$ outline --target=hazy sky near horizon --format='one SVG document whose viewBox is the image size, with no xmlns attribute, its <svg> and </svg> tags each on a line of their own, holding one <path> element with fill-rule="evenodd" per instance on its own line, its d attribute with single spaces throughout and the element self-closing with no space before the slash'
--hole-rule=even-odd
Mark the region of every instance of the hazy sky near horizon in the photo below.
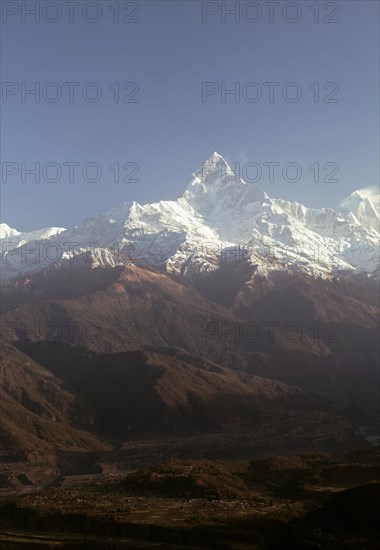
<svg viewBox="0 0 380 550">
<path fill-rule="evenodd" d="M 273 197 L 296 200 L 310 207 L 332 206 L 359 187 L 378 185 L 379 177 L 379 2 L 370 0 L 274 2 L 219 2 L 147 0 L 137 2 L 93 1 L 2 1 L 1 46 L 1 169 L 1 221 L 23 231 L 49 226 L 69 227 L 122 202 L 133 200 L 143 203 L 178 197 L 190 175 L 216 150 L 247 179 Z M 40 19 L 24 10 L 40 9 Z M 35 166 L 40 175 L 25 173 Z M 37 94 L 25 93 L 34 86 Z M 223 11 L 235 7 L 235 14 Z"/>
</svg>

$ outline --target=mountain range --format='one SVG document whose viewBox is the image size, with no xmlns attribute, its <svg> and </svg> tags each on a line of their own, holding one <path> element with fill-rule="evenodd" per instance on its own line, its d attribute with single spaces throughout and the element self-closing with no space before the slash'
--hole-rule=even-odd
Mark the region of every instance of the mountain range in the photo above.
<svg viewBox="0 0 380 550">
<path fill-rule="evenodd" d="M 192 279 L 199 275 L 215 271 L 224 262 L 248 262 L 262 275 L 285 270 L 290 272 L 299 271 L 313 276 L 326 277 L 347 274 L 367 274 L 377 277 L 379 266 L 379 194 L 372 188 L 360 189 L 341 201 L 335 208 L 308 208 L 296 202 L 270 198 L 266 193 L 237 177 L 223 157 L 215 152 L 191 177 L 178 199 L 142 205 L 136 202 L 127 202 L 87 220 L 80 226 L 67 229 L 55 227 L 23 233 L 1 223 L 0 232 L 2 251 L 2 276 L 5 281 L 59 264 L 86 262 L 94 266 L 105 265 L 113 266 L 139 262 Z"/>
<path fill-rule="evenodd" d="M 0 359 L 0 391 L 2 411 L 0 466 L 18 458 L 20 475 L 36 481 L 52 479 L 60 472 L 87 471 L 94 467 L 94 457 L 141 438 L 181 437 L 212 454 L 214 436 L 221 444 L 220 456 L 276 452 L 280 450 L 315 451 L 370 445 L 368 437 L 376 437 L 379 408 L 379 321 L 377 259 L 379 205 L 372 189 L 357 191 L 334 209 L 309 209 L 299 204 L 270 198 L 264 192 L 237 179 L 224 159 L 215 153 L 192 177 L 177 200 L 144 205 L 126 202 L 71 229 L 50 228 L 23 234 L 2 224 L 1 233 L 3 243 Z M 232 441 L 240 432 L 245 442 L 240 450 Z"/>
</svg>

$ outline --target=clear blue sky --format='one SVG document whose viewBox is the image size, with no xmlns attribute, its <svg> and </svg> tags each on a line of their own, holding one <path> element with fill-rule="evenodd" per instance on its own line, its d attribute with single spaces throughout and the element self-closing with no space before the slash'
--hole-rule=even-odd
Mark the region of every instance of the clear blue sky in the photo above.
<svg viewBox="0 0 380 550">
<path fill-rule="evenodd" d="M 68 227 L 124 201 L 150 202 L 177 197 L 193 171 L 216 149 L 232 164 L 255 162 L 263 167 L 263 175 L 256 185 L 272 196 L 295 200 L 310 206 L 332 206 L 359 187 L 378 184 L 379 131 L 378 126 L 379 4 L 376 0 L 366 1 L 345 0 L 338 2 L 337 23 L 314 23 L 316 12 L 309 9 L 315 2 L 299 1 L 303 15 L 298 22 L 289 23 L 280 15 L 285 2 L 280 2 L 271 24 L 265 5 L 260 20 L 252 24 L 255 13 L 247 8 L 248 2 L 240 2 L 241 21 L 230 15 L 224 24 L 220 12 L 202 23 L 202 1 L 138 1 L 137 23 L 113 23 L 112 1 L 97 2 L 102 8 L 102 18 L 96 23 L 86 22 L 80 11 L 85 2 L 81 1 L 71 24 L 65 7 L 60 21 L 51 24 L 45 20 L 55 16 L 53 9 L 38 22 L 30 15 L 23 24 L 21 12 L 6 17 L 1 26 L 1 81 L 19 83 L 79 82 L 73 104 L 67 100 L 67 88 L 63 87 L 62 101 L 50 104 L 42 96 L 39 104 L 29 95 L 23 103 L 19 92 L 6 97 L 2 104 L 2 161 L 27 164 L 56 162 L 64 169 L 63 162 L 80 162 L 80 169 L 88 162 L 96 162 L 102 167 L 103 177 L 99 183 L 84 182 L 80 173 L 71 183 L 65 170 L 59 182 L 36 181 L 30 177 L 22 184 L 20 173 L 1 180 L 2 221 L 23 231 L 52 225 Z M 219 93 L 202 102 L 202 81 L 228 84 L 254 82 L 262 85 L 263 97 L 254 104 L 242 96 L 239 104 L 230 95 L 224 104 Z M 139 85 L 138 103 L 115 103 L 109 85 L 134 81 Z M 138 183 L 115 183 L 109 166 L 116 162 L 139 164 Z M 287 162 L 298 162 L 304 174 L 300 181 L 291 183 L 281 178 L 281 169 Z M 303 93 L 300 101 L 293 104 L 282 99 L 281 88 L 288 82 L 297 82 Z M 97 103 L 83 101 L 81 89 L 88 82 L 97 82 L 104 94 Z M 339 165 L 338 183 L 323 182 L 323 164 L 333 162 Z M 326 81 L 339 84 L 338 103 L 324 103 L 322 99 L 334 89 L 322 90 Z M 280 170 L 273 183 L 269 183 L 264 162 L 280 162 Z M 274 103 L 268 102 L 268 88 L 262 84 L 269 81 L 279 82 Z M 321 84 L 321 100 L 315 103 L 309 86 L 316 82 Z M 322 176 L 316 184 L 308 167 L 319 162 Z M 320 2 L 320 19 L 334 17 L 326 2 Z M 133 5 L 123 13 L 124 2 L 119 2 L 120 18 L 132 17 Z M 211 2 L 208 9 L 221 8 L 221 2 Z M 297 14 L 290 8 L 287 13 L 290 19 Z M 97 14 L 89 8 L 87 17 L 92 18 Z"/>
</svg>

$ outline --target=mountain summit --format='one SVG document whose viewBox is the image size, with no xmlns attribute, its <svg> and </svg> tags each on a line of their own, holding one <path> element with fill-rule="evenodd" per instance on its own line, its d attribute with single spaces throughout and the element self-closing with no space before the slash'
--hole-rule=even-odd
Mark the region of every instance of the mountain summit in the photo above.
<svg viewBox="0 0 380 550">
<path fill-rule="evenodd" d="M 224 158 L 215 151 L 208 160 L 204 161 L 201 167 L 194 173 L 190 183 L 200 182 L 211 185 L 215 183 L 221 183 L 227 180 L 235 177 L 234 173 Z"/>
<path fill-rule="evenodd" d="M 206 215 L 212 214 L 222 216 L 226 214 L 231 208 L 241 205 L 245 202 L 265 201 L 268 197 L 265 193 L 253 185 L 247 184 L 239 177 L 235 174 L 225 159 L 215 151 L 210 158 L 193 174 L 184 192 L 181 196 L 194 208 L 199 212 Z"/>
<path fill-rule="evenodd" d="M 214 152 L 190 178 L 182 194 L 175 200 L 142 205 L 136 202 L 125 203 L 85 221 L 82 226 L 69 229 L 51 228 L 23 234 L 3 224 L 1 234 L 3 254 L 2 269 L 3 277 L 7 280 L 57 264 L 71 264 L 73 257 L 82 257 L 96 265 L 115 265 L 133 262 L 142 262 L 167 271 L 190 277 L 218 269 L 224 261 L 244 261 L 256 266 L 258 272 L 265 275 L 273 271 L 302 271 L 313 276 L 330 277 L 344 272 L 376 274 L 379 266 L 378 250 L 379 228 L 378 193 L 372 188 L 358 190 L 339 203 L 336 208 L 311 209 L 296 202 L 270 198 L 266 193 L 238 177 L 220 154 Z M 35 250 L 34 255 L 24 250 Z M 54 258 L 50 252 L 55 249 Z"/>
</svg>

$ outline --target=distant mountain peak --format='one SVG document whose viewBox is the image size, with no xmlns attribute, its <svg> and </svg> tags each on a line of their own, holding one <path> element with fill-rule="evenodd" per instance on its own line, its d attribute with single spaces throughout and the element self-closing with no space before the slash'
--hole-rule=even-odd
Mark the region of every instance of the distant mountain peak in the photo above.
<svg viewBox="0 0 380 550">
<path fill-rule="evenodd" d="M 205 184 L 225 183 L 226 180 L 230 180 L 231 177 L 235 178 L 235 175 L 231 168 L 223 156 L 222 156 L 216 152 L 214 152 L 209 159 L 205 160 L 197 171 L 193 173 L 192 177 L 190 180 L 189 185 L 201 182 Z"/>
<path fill-rule="evenodd" d="M 217 269 L 227 256 L 231 259 L 238 250 L 243 255 L 235 260 L 252 262 L 263 275 L 275 270 L 300 270 L 313 276 L 326 276 L 349 271 L 363 271 L 376 274 L 378 267 L 379 221 L 378 211 L 379 195 L 375 188 L 369 187 L 355 191 L 334 208 L 311 209 L 295 202 L 272 199 L 264 192 L 250 183 L 244 182 L 231 168 L 222 155 L 215 151 L 190 178 L 182 194 L 175 200 L 164 200 L 150 204 L 124 203 L 85 221 L 81 226 L 69 229 L 60 235 L 63 229 L 53 228 L 21 234 L 3 224 L 1 236 L 14 244 L 15 250 L 8 249 L 4 256 L 3 271 L 7 279 L 44 268 L 50 263 L 43 255 L 34 264 L 29 254 L 27 263 L 20 247 L 26 242 L 37 241 L 50 247 L 52 238 L 64 253 L 61 261 L 71 261 L 74 255 L 87 255 L 90 249 L 97 249 L 92 256 L 97 265 L 123 265 L 128 259 L 191 277 Z M 75 243 L 75 252 L 66 251 L 69 242 Z"/>
<path fill-rule="evenodd" d="M 0 238 L 6 238 L 11 236 L 15 236 L 20 234 L 20 232 L 6 224 L 7 223 L 0 223 Z"/>
<path fill-rule="evenodd" d="M 366 227 L 370 227 L 379 232 L 380 228 L 379 191 L 372 187 L 368 187 L 356 190 L 338 204 L 337 209 L 340 211 L 345 211 L 353 214 L 358 223 Z"/>
</svg>

